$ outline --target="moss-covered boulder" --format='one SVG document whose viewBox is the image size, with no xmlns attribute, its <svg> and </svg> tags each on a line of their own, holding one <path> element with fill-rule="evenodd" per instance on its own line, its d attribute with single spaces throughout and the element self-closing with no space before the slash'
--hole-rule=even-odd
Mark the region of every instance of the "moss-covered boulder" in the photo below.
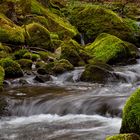
<svg viewBox="0 0 140 140">
<path fill-rule="evenodd" d="M 0 58 L 5 58 L 9 56 L 12 50 L 11 49 L 11 48 L 6 45 L 3 45 L 1 42 L 0 44 Z"/>
<path fill-rule="evenodd" d="M 4 68 L 5 72 L 5 78 L 15 78 L 23 76 L 23 72 L 19 64 L 15 61 L 10 58 L 4 58 L 0 60 L 0 66 L 2 66 Z"/>
<path fill-rule="evenodd" d="M 107 137 L 106 140 L 140 140 L 140 139 L 139 135 L 132 133 L 128 134 L 130 133 L 126 134 L 120 134 L 113 136 Z"/>
<path fill-rule="evenodd" d="M 112 11 L 101 6 L 97 5 L 84 5 L 76 7 L 72 10 L 71 23 L 76 26 L 79 31 L 84 34 L 85 40 L 87 44 L 87 42 L 91 42 L 101 33 L 108 33 L 116 36 L 126 41 L 128 41 L 132 43 L 136 43 L 137 44 L 139 42 L 137 37 L 139 33 L 139 28 L 135 22 L 134 21 L 128 22 Z"/>
<path fill-rule="evenodd" d="M 32 53 L 30 52 L 26 52 L 23 56 L 24 59 L 29 59 L 33 61 L 36 61 L 41 59 L 39 54 Z"/>
<path fill-rule="evenodd" d="M 40 24 L 38 23 L 32 23 L 26 26 L 29 37 L 28 42 L 29 46 L 34 47 L 38 47 L 48 50 L 52 51 L 54 49 L 50 47 L 52 46 L 51 43 L 50 32 L 44 27 Z"/>
<path fill-rule="evenodd" d="M 5 74 L 3 67 L 0 66 L 0 90 L 2 90 L 3 83 Z"/>
<path fill-rule="evenodd" d="M 15 24 L 9 19 L 4 15 L 2 14 L 0 14 L 0 42 L 15 44 L 17 45 L 18 44 L 23 44 L 25 39 L 24 37 L 24 33 L 25 33 L 24 29 L 20 27 Z"/>
<path fill-rule="evenodd" d="M 96 62 L 92 64 L 88 64 L 85 68 L 84 72 L 82 74 L 80 79 L 81 81 L 90 82 L 98 82 L 103 83 L 107 81 L 108 81 L 108 79 L 113 77 L 114 75 L 113 76 L 113 71 L 112 67 L 104 63 L 98 62 Z"/>
<path fill-rule="evenodd" d="M 65 59 L 67 59 L 72 64 L 75 66 L 77 66 L 84 65 L 86 60 L 90 59 L 90 54 L 89 56 L 88 52 L 85 51 L 84 48 L 81 47 L 76 41 L 71 39 L 72 40 L 66 41 L 68 42 L 63 42 L 60 47 L 61 47 L 61 53 L 60 58 Z"/>
<path fill-rule="evenodd" d="M 19 59 L 21 60 L 16 61 L 20 64 L 21 68 L 26 69 L 31 69 L 32 67 L 32 60 L 28 59 Z"/>
<path fill-rule="evenodd" d="M 28 51 L 27 49 L 22 49 L 15 51 L 13 54 L 13 58 L 16 60 L 22 59 L 25 54 L 29 52 Z"/>
<path fill-rule="evenodd" d="M 126 103 L 123 109 L 122 125 L 121 127 L 120 132 L 121 133 L 135 133 L 139 135 L 140 135 L 140 89 L 138 89 L 131 95 L 130 96 L 126 102 Z"/>
<path fill-rule="evenodd" d="M 39 51 L 38 54 L 43 61 L 48 62 L 54 62 L 56 58 L 56 55 L 55 54 L 48 51 L 49 52 L 45 51 Z"/>
<path fill-rule="evenodd" d="M 42 68 L 47 72 L 45 73 L 52 74 L 56 74 L 54 75 L 65 73 L 63 72 L 69 71 L 74 69 L 73 65 L 67 60 L 63 59 L 62 59 L 58 61 L 57 61 L 47 64 L 43 67 Z"/>
<path fill-rule="evenodd" d="M 67 19 L 61 17 L 57 15 L 52 13 L 48 8 L 46 8 L 37 1 L 36 0 L 32 0 L 32 5 L 31 10 L 32 14 L 34 14 L 45 17 L 45 19 L 43 21 L 44 21 L 46 22 L 42 22 L 42 21 L 42 17 L 40 22 L 40 20 L 37 20 L 42 24 L 49 29 L 49 31 L 57 33 L 60 39 L 71 38 L 77 35 L 78 33 L 78 32 L 75 27 L 70 24 Z M 46 18 L 47 20 L 45 20 Z"/>
<path fill-rule="evenodd" d="M 126 42 L 123 41 L 115 36 L 109 34 L 103 33 L 101 34 L 100 34 L 92 44 L 86 47 L 86 50 L 92 55 L 93 59 L 93 60 L 97 60 L 102 62 L 104 63 L 113 64 L 126 62 L 130 59 L 135 58 L 138 56 L 139 56 L 139 51 L 133 44 Z"/>
</svg>

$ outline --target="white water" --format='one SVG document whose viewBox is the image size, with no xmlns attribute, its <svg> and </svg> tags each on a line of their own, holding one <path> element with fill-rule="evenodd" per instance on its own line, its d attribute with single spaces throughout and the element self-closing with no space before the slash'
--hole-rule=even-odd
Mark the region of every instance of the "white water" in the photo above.
<svg viewBox="0 0 140 140">
<path fill-rule="evenodd" d="M 136 88 L 140 87 L 140 64 L 138 59 L 138 63 L 136 65 L 132 65 L 119 67 L 114 67 L 115 72 L 120 78 L 117 82 L 114 78 L 114 82 L 108 83 L 104 85 L 96 83 L 90 83 L 80 82 L 79 79 L 80 76 L 83 71 L 83 68 L 77 68 L 71 72 L 67 72 L 57 77 L 52 76 L 52 81 L 48 81 L 45 83 L 38 83 L 34 81 L 34 77 L 29 77 L 31 76 L 25 78 L 30 86 L 28 87 L 20 87 L 17 81 L 10 81 L 13 87 L 3 94 L 5 94 L 9 104 L 9 109 L 12 113 L 12 117 L 5 117 L 0 119 L 0 140 L 104 140 L 107 135 L 111 135 L 119 133 L 119 131 L 121 124 L 121 111 L 123 107 L 126 100 L 129 96 Z"/>
<path fill-rule="evenodd" d="M 107 134 L 108 135 L 114 133 L 118 133 L 121 123 L 121 119 L 119 118 L 107 118 L 102 116 L 96 115 L 74 115 L 70 114 L 65 116 L 61 116 L 48 114 L 39 114 L 41 115 L 36 115 L 27 117 L 23 117 L 7 118 L 7 119 L 3 121 L 2 119 L 0 122 L 0 135 L 2 135 L 1 140 L 2 139 L 12 140 L 15 139 L 23 139 L 28 138 L 25 140 L 29 140 L 31 139 L 26 136 L 28 131 L 31 137 L 32 136 L 32 139 L 39 139 L 38 135 L 33 135 L 34 133 L 31 131 L 34 129 L 43 130 L 45 134 L 44 133 L 45 137 L 47 133 L 47 138 L 45 139 L 57 139 L 58 137 L 62 138 L 66 136 L 67 135 L 73 139 L 72 136 L 83 138 L 83 134 L 85 135 L 89 134 L 94 136 L 93 134 L 96 133 L 97 136 L 98 134 L 98 138 L 101 139 Z M 52 132 L 49 133 L 45 126 L 54 127 L 52 131 Z M 24 132 L 21 136 L 23 129 L 24 127 Z M 7 135 L 3 135 L 7 130 L 6 134 Z M 92 139 L 90 138 L 90 136 L 88 140 Z M 59 129 L 56 128 L 59 127 Z M 38 133 L 37 131 L 36 134 Z"/>
</svg>

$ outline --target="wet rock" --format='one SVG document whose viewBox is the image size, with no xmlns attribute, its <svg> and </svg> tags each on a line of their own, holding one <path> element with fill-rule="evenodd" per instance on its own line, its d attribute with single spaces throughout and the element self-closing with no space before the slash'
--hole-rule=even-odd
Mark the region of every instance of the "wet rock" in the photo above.
<svg viewBox="0 0 140 140">
<path fill-rule="evenodd" d="M 109 65 L 99 62 L 92 64 L 88 64 L 85 68 L 84 72 L 82 74 L 80 79 L 82 80 L 80 81 L 93 82 L 102 82 L 100 83 L 105 82 L 106 82 L 110 79 L 108 78 L 113 78 L 114 76 L 113 70 Z"/>
<path fill-rule="evenodd" d="M 45 75 L 38 75 L 33 79 L 36 81 L 41 83 L 45 83 L 46 81 L 50 81 L 51 80 L 51 76 L 47 74 Z"/>
</svg>

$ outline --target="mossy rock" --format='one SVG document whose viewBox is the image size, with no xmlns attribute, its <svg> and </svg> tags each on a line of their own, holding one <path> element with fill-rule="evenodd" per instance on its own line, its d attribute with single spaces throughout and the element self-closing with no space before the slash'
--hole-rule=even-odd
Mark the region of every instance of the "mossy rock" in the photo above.
<svg viewBox="0 0 140 140">
<path fill-rule="evenodd" d="M 130 95 L 130 96 L 126 102 L 125 107 L 124 105 L 123 112 L 122 123 L 120 131 L 120 133 L 135 133 L 139 135 L 140 135 L 140 89 L 137 89 L 134 93 Z"/>
<path fill-rule="evenodd" d="M 36 62 L 36 68 L 42 68 L 46 66 L 46 63 L 42 61 L 38 61 L 40 62 Z"/>
<path fill-rule="evenodd" d="M 19 64 L 15 61 L 10 58 L 4 58 L 0 60 L 0 66 L 2 66 L 4 68 L 5 72 L 5 78 L 15 78 L 23 76 L 23 72 Z"/>
<path fill-rule="evenodd" d="M 13 54 L 14 59 L 17 60 L 22 59 L 25 54 L 28 53 L 29 53 L 27 49 L 22 49 L 15 51 Z"/>
<path fill-rule="evenodd" d="M 38 54 L 32 53 L 32 61 L 36 61 L 41 59 L 40 55 Z"/>
<path fill-rule="evenodd" d="M 12 52 L 12 49 L 8 46 L 1 43 L 0 44 L 0 51 L 3 51 L 8 53 Z"/>
<path fill-rule="evenodd" d="M 38 16 L 44 16 L 47 20 L 46 19 L 47 23 L 47 25 L 45 21 L 44 24 L 42 21 L 42 24 L 46 27 L 48 27 L 46 28 L 50 30 L 49 31 L 57 33 L 60 39 L 69 38 L 71 38 L 77 35 L 78 33 L 78 32 L 75 27 L 70 24 L 68 20 L 57 15 L 53 13 L 47 8 L 43 7 L 43 5 L 41 5 L 38 1 L 34 0 L 32 2 L 32 8 L 31 6 L 32 14 L 40 15 Z M 41 18 L 41 20 L 40 23 L 42 20 Z"/>
<path fill-rule="evenodd" d="M 119 15 L 112 11 L 101 6 L 97 5 L 84 5 L 80 6 L 74 7 L 73 11 L 72 9 L 71 23 L 76 26 L 79 31 L 80 32 L 84 34 L 86 43 L 91 42 L 100 34 L 103 33 L 108 33 L 116 36 L 126 41 L 137 44 L 139 39 L 138 40 L 139 32 L 139 28 L 137 24 L 133 21 L 132 22 L 128 22 L 119 16 Z"/>
<path fill-rule="evenodd" d="M 73 70 L 74 68 L 72 64 L 67 60 L 63 59 L 62 59 L 57 62 L 55 62 L 54 67 L 53 66 L 52 71 L 56 74 L 60 74 L 70 70 Z"/>
<path fill-rule="evenodd" d="M 20 64 L 21 68 L 26 69 L 31 69 L 32 67 L 32 60 L 28 59 L 19 59 L 21 60 L 16 61 Z"/>
<path fill-rule="evenodd" d="M 109 34 L 103 33 L 101 34 L 100 34 L 92 44 L 86 47 L 86 49 L 92 56 L 94 61 L 95 60 L 100 61 L 104 63 L 112 64 L 128 62 L 126 61 L 133 58 L 135 59 L 138 55 L 139 57 L 139 51 L 133 44 L 126 42 L 123 41 L 115 36 Z"/>
<path fill-rule="evenodd" d="M 50 32 L 44 27 L 40 24 L 38 23 L 32 23 L 26 26 L 28 34 L 29 34 L 29 38 L 28 42 L 29 46 L 34 47 L 38 47 L 48 50 L 53 51 L 53 48 L 51 48 L 52 46 L 50 35 Z"/>
<path fill-rule="evenodd" d="M 73 70 L 74 68 L 72 64 L 67 60 L 63 59 L 61 59 L 61 60 L 47 64 L 44 68 L 45 69 L 47 73 L 52 74 L 57 74 L 55 75 L 60 74 L 61 74 L 67 71 Z"/>
<path fill-rule="evenodd" d="M 46 62 L 48 62 L 52 61 L 50 62 L 55 61 L 56 57 L 55 54 L 48 51 L 49 52 L 45 51 L 47 52 L 43 51 L 39 51 L 38 54 L 42 60 Z"/>
<path fill-rule="evenodd" d="M 115 75 L 113 75 L 113 71 L 112 67 L 104 63 L 98 62 L 94 62 L 96 63 L 86 65 L 85 69 L 81 76 L 80 80 L 82 81 L 89 82 L 96 82 L 103 83 L 109 81 L 107 80 L 111 78 Z"/>
<path fill-rule="evenodd" d="M 26 52 L 23 56 L 24 59 L 29 59 L 33 61 L 36 61 L 40 59 L 40 55 L 38 54 L 33 53 L 29 52 Z"/>
<path fill-rule="evenodd" d="M 64 42 L 60 45 L 61 49 L 61 54 L 60 58 L 65 59 L 66 59 L 72 64 L 75 66 L 79 66 L 80 62 L 85 61 L 81 58 L 80 54 L 80 50 L 82 50 L 81 46 L 75 41 L 71 39 L 72 40 L 70 40 L 66 42 Z"/>
<path fill-rule="evenodd" d="M 0 66 L 0 89 L 1 91 L 3 87 L 4 75 L 5 77 L 5 72 L 3 68 L 3 67 Z"/>
<path fill-rule="evenodd" d="M 15 45 L 19 44 L 23 44 L 25 40 L 24 35 L 25 32 L 23 28 L 20 27 L 15 24 L 9 19 L 5 16 L 1 14 L 0 15 L 0 42 L 11 44 L 15 44 Z"/>
<path fill-rule="evenodd" d="M 128 134 L 130 133 L 126 134 L 120 134 L 113 136 L 107 137 L 106 140 L 140 140 L 140 139 L 139 135 L 132 133 Z"/>
</svg>

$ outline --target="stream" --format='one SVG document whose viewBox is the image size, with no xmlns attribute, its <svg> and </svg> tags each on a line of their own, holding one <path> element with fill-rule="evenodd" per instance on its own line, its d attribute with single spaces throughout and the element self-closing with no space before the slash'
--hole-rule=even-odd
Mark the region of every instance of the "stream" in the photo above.
<svg viewBox="0 0 140 140">
<path fill-rule="evenodd" d="M 34 81 L 34 77 L 30 76 L 23 77 L 29 84 L 22 85 L 18 84 L 18 79 L 9 81 L 10 86 L 4 89 L 4 90 L 0 95 L 0 99 L 6 104 L 4 114 L 0 119 L 0 140 L 105 140 L 106 136 L 115 134 L 119 133 L 121 125 L 122 109 L 124 105 L 126 100 L 135 89 L 139 87 L 140 83 L 140 60 L 137 60 L 137 64 L 133 65 L 124 66 L 120 66 L 114 67 L 116 74 L 123 78 L 123 80 L 107 82 L 106 84 L 90 83 L 80 82 L 79 78 L 84 69 L 82 68 L 77 68 L 73 71 L 65 73 L 56 77 L 52 76 L 52 80 L 45 83 L 38 83 Z"/>
</svg>

